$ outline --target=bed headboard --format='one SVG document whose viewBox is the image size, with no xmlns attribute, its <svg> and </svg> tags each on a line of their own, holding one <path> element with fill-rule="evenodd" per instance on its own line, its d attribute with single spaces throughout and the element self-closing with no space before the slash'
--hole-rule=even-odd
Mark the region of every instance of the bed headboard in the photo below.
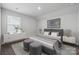
<svg viewBox="0 0 79 59">
<path fill-rule="evenodd" d="M 59 32 L 59 36 L 61 36 L 61 40 L 63 43 L 63 29 L 44 29 L 44 32 Z"/>
</svg>

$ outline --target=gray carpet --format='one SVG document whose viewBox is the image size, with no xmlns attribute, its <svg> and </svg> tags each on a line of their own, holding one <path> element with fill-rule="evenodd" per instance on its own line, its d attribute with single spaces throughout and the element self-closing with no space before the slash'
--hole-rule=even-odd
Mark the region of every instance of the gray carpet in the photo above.
<svg viewBox="0 0 79 59">
<path fill-rule="evenodd" d="M 23 44 L 23 42 L 17 42 L 19 43 L 12 44 L 12 47 L 16 55 L 29 55 L 29 52 L 25 51 L 24 51 L 23 47 L 24 49 Z M 42 55 L 47 55 L 44 53 L 42 53 Z"/>
<path fill-rule="evenodd" d="M 16 55 L 29 55 L 29 52 L 24 51 L 23 46 L 23 42 L 19 42 L 19 43 L 12 44 L 12 47 Z M 76 55 L 76 48 L 72 47 L 73 46 L 64 45 L 63 48 L 63 53 L 61 54 L 66 55 Z M 47 55 L 44 53 L 42 53 L 42 55 Z"/>
<path fill-rule="evenodd" d="M 12 47 L 16 55 L 28 55 L 30 53 L 25 51 L 24 52 L 23 46 L 23 42 L 18 42 L 20 43 L 16 43 L 12 45 Z"/>
<path fill-rule="evenodd" d="M 63 48 L 62 50 L 61 48 L 61 54 L 64 55 L 76 55 L 76 48 L 68 45 L 64 45 Z"/>
</svg>

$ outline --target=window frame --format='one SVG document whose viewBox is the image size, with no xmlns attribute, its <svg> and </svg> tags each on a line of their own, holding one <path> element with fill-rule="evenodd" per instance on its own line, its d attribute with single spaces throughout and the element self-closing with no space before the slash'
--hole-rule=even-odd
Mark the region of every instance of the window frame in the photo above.
<svg viewBox="0 0 79 59">
<path fill-rule="evenodd" d="M 8 19 L 9 16 L 17 18 L 19 18 L 19 23 L 20 21 L 19 27 L 21 27 L 21 17 L 20 16 L 8 15 L 7 16 L 7 33 L 11 34 L 11 33 L 12 32 L 8 31 L 8 26 L 13 24 L 10 24 L 8 23 L 9 17 Z M 13 33 L 12 34 L 17 33 L 16 31 Z M 15 24 L 12 25 L 14 25 L 17 26 Z M 16 30 L 16 29 L 15 28 L 15 30 Z"/>
</svg>

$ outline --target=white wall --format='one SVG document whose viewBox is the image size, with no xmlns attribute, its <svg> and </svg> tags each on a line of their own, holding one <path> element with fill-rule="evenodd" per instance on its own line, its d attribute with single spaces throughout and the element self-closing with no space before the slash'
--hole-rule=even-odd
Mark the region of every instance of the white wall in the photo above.
<svg viewBox="0 0 79 59">
<path fill-rule="evenodd" d="M 59 10 L 53 12 L 42 16 L 40 17 L 38 17 L 38 29 L 39 29 L 43 28 L 41 29 L 47 28 L 47 20 L 58 18 L 61 18 L 61 28 L 66 29 L 71 29 L 73 33 L 75 36 L 76 37 L 75 33 L 76 35 L 77 31 L 76 33 L 77 30 L 76 27 L 77 29 L 77 8 L 75 7 L 70 7 L 66 8 Z"/>
<path fill-rule="evenodd" d="M 1 32 L 1 7 L 0 9 L 0 34 Z"/>
<path fill-rule="evenodd" d="M 23 30 L 24 30 L 27 35 L 34 34 L 36 30 L 36 23 L 37 23 L 35 19 L 29 16 L 24 15 L 16 12 L 5 9 L 2 9 L 2 34 L 5 34 L 7 31 L 7 17 L 6 19 L 7 15 L 11 15 L 21 17 L 21 25 Z"/>
<path fill-rule="evenodd" d="M 77 15 L 77 29 L 76 27 L 77 31 L 77 40 L 78 38 L 77 43 L 79 46 L 79 7 L 78 5 L 78 9 L 77 12 L 78 10 Z"/>
<path fill-rule="evenodd" d="M 0 55 L 1 53 L 1 7 L 0 9 Z"/>
</svg>

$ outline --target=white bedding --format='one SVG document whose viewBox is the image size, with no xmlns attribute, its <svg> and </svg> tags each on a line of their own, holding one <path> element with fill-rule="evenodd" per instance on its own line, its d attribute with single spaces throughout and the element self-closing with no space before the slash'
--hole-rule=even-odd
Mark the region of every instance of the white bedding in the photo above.
<svg viewBox="0 0 79 59">
<path fill-rule="evenodd" d="M 76 41 L 75 37 L 70 36 L 72 37 L 63 36 L 63 41 L 66 42 L 75 44 L 76 42 Z M 45 37 L 46 38 L 53 39 L 61 41 L 61 37 L 59 36 L 55 37 L 50 35 L 44 35 L 38 34 L 38 36 Z"/>
<path fill-rule="evenodd" d="M 52 49 L 54 45 L 57 41 L 58 40 L 53 40 L 45 37 L 35 36 L 31 36 L 30 39 L 34 40 L 41 43 L 42 44 L 47 47 L 51 48 Z"/>
<path fill-rule="evenodd" d="M 37 36 L 50 39 L 53 40 L 57 40 L 61 42 L 61 37 L 59 36 L 55 37 L 50 35 L 46 35 L 38 34 Z"/>
</svg>

